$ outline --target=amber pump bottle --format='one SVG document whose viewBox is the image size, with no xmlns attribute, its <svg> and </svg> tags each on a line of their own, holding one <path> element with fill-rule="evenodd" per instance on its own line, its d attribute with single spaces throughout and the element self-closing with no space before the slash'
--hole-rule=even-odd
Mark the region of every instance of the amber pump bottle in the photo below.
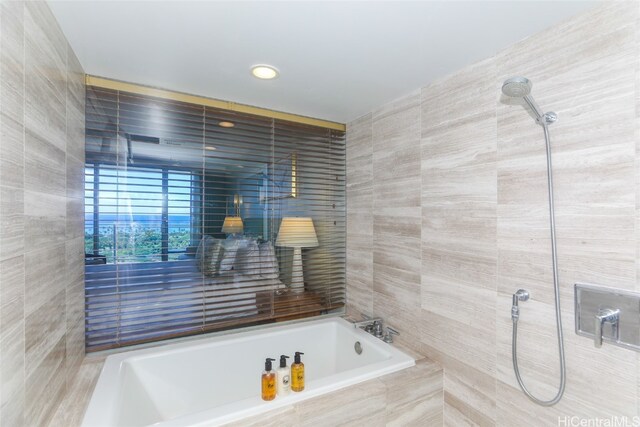
<svg viewBox="0 0 640 427">
<path fill-rule="evenodd" d="M 275 359 L 267 358 L 265 362 L 265 369 L 262 375 L 262 399 L 266 401 L 270 401 L 276 398 L 276 373 L 272 369 L 272 361 L 275 361 Z"/>
<path fill-rule="evenodd" d="M 301 361 L 300 355 L 305 354 L 300 352 L 296 352 L 294 358 L 294 362 L 291 366 L 291 390 L 295 392 L 300 392 L 304 390 L 305 386 L 305 370 L 304 365 Z"/>
</svg>

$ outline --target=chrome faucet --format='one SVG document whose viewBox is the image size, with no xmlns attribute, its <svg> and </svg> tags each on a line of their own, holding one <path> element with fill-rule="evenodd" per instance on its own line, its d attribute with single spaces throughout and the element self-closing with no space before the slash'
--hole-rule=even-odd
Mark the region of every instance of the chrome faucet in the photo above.
<svg viewBox="0 0 640 427">
<path fill-rule="evenodd" d="M 387 326 L 387 332 L 382 339 L 383 339 L 384 342 L 389 343 L 393 343 L 393 335 L 400 335 L 400 333 L 398 331 L 391 327 Z"/>
<path fill-rule="evenodd" d="M 366 332 L 388 343 L 392 343 L 393 339 L 392 335 L 399 335 L 399 332 L 392 328 L 388 326 L 386 327 L 387 333 L 383 333 L 384 328 L 383 325 L 383 319 L 378 317 L 374 318 L 370 318 L 363 314 L 364 320 L 356 322 L 353 322 L 355 328 L 362 328 Z"/>
<path fill-rule="evenodd" d="M 355 328 L 362 328 L 366 331 L 370 333 L 376 328 L 377 328 L 379 324 L 381 328 L 383 321 L 381 318 L 365 318 L 364 320 L 356 322 L 353 323 Z"/>
</svg>

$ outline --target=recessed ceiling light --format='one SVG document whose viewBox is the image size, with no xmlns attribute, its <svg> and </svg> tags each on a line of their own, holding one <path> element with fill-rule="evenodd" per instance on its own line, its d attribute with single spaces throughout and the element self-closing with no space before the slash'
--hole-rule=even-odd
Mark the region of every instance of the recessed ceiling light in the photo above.
<svg viewBox="0 0 640 427">
<path fill-rule="evenodd" d="M 212 150 L 210 151 L 216 150 L 216 147 L 210 146 L 206 146 L 205 149 L 208 150 Z"/>
<path fill-rule="evenodd" d="M 231 128 L 235 126 L 235 123 L 228 121 L 221 121 L 217 124 L 221 127 L 226 128 Z"/>
<path fill-rule="evenodd" d="M 244 166 L 240 165 L 235 165 L 239 168 L 244 168 Z"/>
<path fill-rule="evenodd" d="M 269 65 L 262 64 L 254 65 L 251 69 L 253 76 L 260 79 L 267 79 L 265 80 L 277 78 L 280 72 L 274 67 Z"/>
</svg>

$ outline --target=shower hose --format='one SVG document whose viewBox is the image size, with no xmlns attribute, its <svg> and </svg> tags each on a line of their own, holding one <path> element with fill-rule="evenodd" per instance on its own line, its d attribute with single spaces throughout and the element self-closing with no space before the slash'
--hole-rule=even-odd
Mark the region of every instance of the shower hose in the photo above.
<svg viewBox="0 0 640 427">
<path fill-rule="evenodd" d="M 558 348 L 560 363 L 560 382 L 557 393 L 554 398 L 547 400 L 543 400 L 536 397 L 528 390 L 524 383 L 519 370 L 517 355 L 517 338 L 519 311 L 517 303 L 518 299 L 525 300 L 529 297 L 526 291 L 521 290 L 514 294 L 514 304 L 512 308 L 512 320 L 513 324 L 512 341 L 512 360 L 516 378 L 519 385 L 527 397 L 537 404 L 544 406 L 552 406 L 559 402 L 563 395 L 565 389 L 566 379 L 566 373 L 562 326 L 560 304 L 560 298 L 558 278 L 557 255 L 555 225 L 555 213 L 553 191 L 553 181 L 549 130 L 547 124 L 543 123 L 546 148 L 547 166 L 548 197 L 550 226 L 554 292 Z M 522 298 L 522 291 L 526 296 Z"/>
</svg>

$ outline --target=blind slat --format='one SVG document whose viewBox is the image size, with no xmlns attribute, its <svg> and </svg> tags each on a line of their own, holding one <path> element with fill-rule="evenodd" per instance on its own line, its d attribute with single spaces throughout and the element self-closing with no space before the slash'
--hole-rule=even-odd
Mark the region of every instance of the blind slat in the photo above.
<svg viewBox="0 0 640 427">
<path fill-rule="evenodd" d="M 85 241 L 88 258 L 86 269 L 86 344 L 90 351 L 271 321 L 276 318 L 317 313 L 342 307 L 345 301 L 345 144 L 343 132 L 290 122 L 89 86 L 86 93 Z M 286 291 L 291 279 L 293 248 L 275 245 L 283 217 L 311 217 L 319 245 L 302 250 L 306 299 L 290 298 Z M 196 258 L 197 248 L 210 241 L 223 248 L 211 266 L 204 269 Z M 242 217 L 242 232 L 229 237 L 223 230 L 226 217 Z M 225 129 L 218 124 L 224 120 L 235 125 Z"/>
</svg>

